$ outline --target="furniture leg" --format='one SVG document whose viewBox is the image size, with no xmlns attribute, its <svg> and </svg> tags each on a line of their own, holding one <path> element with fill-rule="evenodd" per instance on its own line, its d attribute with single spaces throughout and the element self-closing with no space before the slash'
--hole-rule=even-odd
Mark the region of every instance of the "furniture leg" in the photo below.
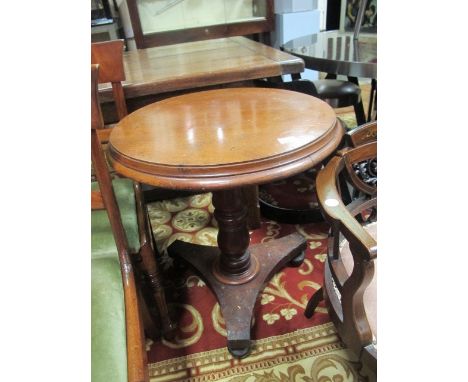
<svg viewBox="0 0 468 382">
<path fill-rule="evenodd" d="M 301 78 L 301 74 L 299 73 L 292 73 L 291 75 L 291 79 L 294 80 L 300 80 Z"/>
<path fill-rule="evenodd" d="M 138 290 L 138 298 L 140 311 L 140 315 L 142 319 L 145 335 L 155 341 L 159 339 L 161 333 L 160 329 L 156 324 L 153 313 L 151 313 L 140 287 Z"/>
<path fill-rule="evenodd" d="M 154 257 L 154 253 L 148 242 L 140 249 L 141 263 L 145 278 L 149 287 L 156 306 L 158 310 L 162 326 L 163 335 L 167 339 L 172 339 L 175 333 L 175 326 L 170 318 L 163 287 L 161 283 L 161 278 L 157 263 Z"/>
<path fill-rule="evenodd" d="M 171 339 L 175 333 L 175 327 L 170 318 L 164 292 L 158 265 L 156 261 L 154 248 L 152 240 L 153 236 L 150 232 L 150 224 L 145 205 L 144 205 L 142 189 L 140 183 L 134 183 L 136 207 L 138 211 L 138 223 L 140 238 L 140 249 L 138 253 L 135 257 L 137 263 L 142 272 L 145 283 L 149 289 L 150 299 L 154 301 L 151 301 L 150 306 L 152 306 L 154 302 L 158 310 L 161 321 L 163 336 L 168 339 Z"/>
<path fill-rule="evenodd" d="M 259 191 L 258 186 L 252 186 L 248 187 L 243 187 L 242 191 L 247 207 L 247 225 L 249 230 L 252 230 L 260 228 L 261 222 L 261 218 L 259 200 Z"/>
<path fill-rule="evenodd" d="M 357 125 L 359 126 L 363 124 L 367 121 L 364 110 L 363 104 L 361 98 L 360 102 L 354 105 L 354 109 L 356 117 Z M 359 86 L 358 78 L 354 77 L 348 76 L 348 80 L 353 83 Z"/>
<path fill-rule="evenodd" d="M 179 257 L 188 262 L 200 272 L 217 297 L 226 325 L 228 349 L 234 357 L 241 358 L 249 354 L 251 345 L 250 338 L 251 325 L 254 307 L 258 295 L 268 280 L 281 268 L 289 262 L 302 254 L 306 247 L 306 240 L 300 235 L 295 233 L 274 241 L 249 246 L 249 234 L 247 228 L 247 208 L 243 202 L 241 189 L 217 191 L 213 193 L 214 214 L 218 222 L 219 229 L 218 240 L 218 248 L 198 245 L 179 241 L 175 241 L 168 249 L 169 255 Z"/>
<path fill-rule="evenodd" d="M 315 310 L 320 302 L 324 299 L 323 292 L 323 288 L 321 288 L 315 292 L 313 296 L 309 300 L 304 312 L 305 317 L 307 318 L 311 318 L 315 311 Z"/>
<path fill-rule="evenodd" d="M 376 111 L 376 103 L 377 85 L 377 81 L 374 79 L 372 79 L 371 84 L 371 88 L 369 101 L 368 112 L 368 117 L 367 121 L 369 122 L 372 121 L 374 110 L 375 109 Z"/>
</svg>

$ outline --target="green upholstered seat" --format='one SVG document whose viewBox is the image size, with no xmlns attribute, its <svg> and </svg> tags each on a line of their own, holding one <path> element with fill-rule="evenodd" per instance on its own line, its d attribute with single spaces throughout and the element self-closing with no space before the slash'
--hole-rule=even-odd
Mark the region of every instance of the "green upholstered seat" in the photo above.
<svg viewBox="0 0 468 382">
<path fill-rule="evenodd" d="M 135 200 L 135 196 L 133 188 L 133 183 L 130 179 L 118 178 L 113 180 L 113 186 L 127 238 L 130 252 L 134 253 L 138 252 L 140 246 L 139 239 Z M 115 242 L 106 210 L 97 210 L 92 212 L 91 219 L 91 224 L 92 238 L 91 242 L 92 252 L 92 257 L 95 258 L 102 256 L 106 256 L 111 253 L 117 254 L 117 250 Z M 99 190 L 97 182 L 92 182 L 92 190 Z"/>
<path fill-rule="evenodd" d="M 92 304 L 91 308 L 92 330 L 92 382 L 122 382 L 127 381 L 127 365 L 126 342 L 125 311 L 123 289 L 117 249 L 106 210 L 92 211 L 91 223 L 92 229 L 92 258 L 91 262 L 92 274 Z M 133 181 L 126 179 L 113 179 L 113 185 L 120 211 L 130 250 L 136 252 L 139 248 L 139 238 L 133 186 Z M 98 185 L 95 181 L 92 185 L 92 190 L 98 190 Z"/>
<path fill-rule="evenodd" d="M 122 281 L 118 257 L 114 256 L 103 256 L 92 260 L 92 287 L 91 326 L 92 382 L 127 382 L 127 375 L 126 333 L 125 322 L 125 312 Z"/>
</svg>

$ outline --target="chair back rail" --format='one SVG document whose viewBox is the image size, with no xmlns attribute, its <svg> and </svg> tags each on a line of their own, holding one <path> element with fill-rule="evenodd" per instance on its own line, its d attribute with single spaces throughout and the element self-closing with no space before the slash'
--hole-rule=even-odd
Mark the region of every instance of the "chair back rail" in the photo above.
<svg viewBox="0 0 468 382">
<path fill-rule="evenodd" d="M 100 141 L 96 133 L 97 129 L 102 128 L 102 120 L 98 98 L 98 65 L 91 65 L 91 72 L 92 85 L 91 98 L 92 121 L 91 138 L 91 145 L 92 159 L 103 202 L 108 215 L 111 227 L 117 247 L 123 284 L 125 308 L 127 351 L 127 361 L 128 381 L 133 382 L 148 381 L 147 364 L 146 353 L 143 347 L 144 340 L 143 329 L 140 318 L 135 281 L 132 264 L 129 256 L 127 240 L 115 194 L 112 185 L 112 181 L 109 173 Z"/>
<path fill-rule="evenodd" d="M 91 60 L 92 64 L 100 64 L 99 77 L 99 83 L 111 83 L 114 100 L 119 120 L 126 116 L 128 113 L 124 92 L 122 85 L 122 81 L 125 81 L 125 74 L 122 54 L 124 47 L 124 40 L 115 40 L 111 41 L 101 42 L 91 44 Z"/>
<path fill-rule="evenodd" d="M 342 201 L 336 184 L 339 174 L 344 167 L 344 162 L 343 158 L 338 156 L 331 159 L 325 168 L 320 171 L 317 177 L 317 195 L 323 212 L 326 217 L 331 223 L 334 231 L 340 231 L 349 241 L 352 237 L 356 237 L 362 246 L 362 250 L 368 254 L 368 260 L 374 257 L 374 253 L 376 246 L 375 240 L 366 232 L 355 218 L 348 210 Z"/>
<path fill-rule="evenodd" d="M 376 149 L 376 143 L 370 142 L 361 145 L 353 149 L 347 149 L 341 150 L 340 154 L 343 159 L 344 165 L 346 169 L 345 176 L 349 182 L 353 185 L 353 187 L 365 194 L 373 196 L 376 195 L 377 188 L 372 185 L 372 183 L 368 184 L 362 178 L 358 176 L 354 165 L 371 161 L 375 159 L 377 154 Z"/>
<path fill-rule="evenodd" d="M 363 144 L 375 141 L 377 140 L 377 121 L 373 121 L 359 126 L 347 132 L 345 136 L 346 144 L 350 147 L 357 147 Z"/>
</svg>

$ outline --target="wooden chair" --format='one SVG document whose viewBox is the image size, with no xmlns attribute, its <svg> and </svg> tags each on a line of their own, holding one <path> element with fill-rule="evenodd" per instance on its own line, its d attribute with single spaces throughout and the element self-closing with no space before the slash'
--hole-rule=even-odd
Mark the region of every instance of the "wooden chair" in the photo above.
<svg viewBox="0 0 468 382">
<path fill-rule="evenodd" d="M 138 224 L 138 231 L 133 230 L 133 239 L 130 246 L 132 257 L 135 263 L 138 278 L 144 291 L 149 290 L 148 293 L 143 293 L 150 308 L 156 305 L 157 311 L 151 310 L 153 321 L 158 321 L 158 316 L 161 321 L 163 332 L 166 337 L 171 337 L 174 331 L 174 326 L 170 319 L 154 251 L 154 245 L 145 211 L 142 186 L 127 179 L 115 179 L 115 187 L 122 188 L 122 193 L 132 194 L 136 201 Z M 122 118 L 127 115 L 127 109 L 122 84 L 125 79 L 122 53 L 124 44 L 123 39 L 91 44 L 92 64 L 99 64 L 98 83 L 111 82 L 112 86 L 114 99 L 119 118 Z M 102 119 L 94 128 L 101 144 L 107 142 L 112 126 L 103 126 Z M 150 320 L 146 320 L 147 331 L 149 331 Z M 150 332 L 155 332 L 153 327 Z M 154 337 L 155 333 L 150 335 Z"/>
<path fill-rule="evenodd" d="M 91 94 L 92 125 L 91 134 L 92 157 L 100 192 L 92 191 L 92 209 L 106 211 L 92 211 L 92 229 L 94 229 L 92 242 L 92 381 L 148 381 L 147 364 L 143 332 L 138 303 L 138 296 L 126 233 L 120 209 L 129 203 L 127 198 L 120 196 L 120 201 L 116 196 L 113 183 L 109 174 L 100 142 L 96 130 L 103 127 L 97 97 L 97 87 L 98 65 L 92 65 L 91 74 L 92 81 Z M 114 248 L 107 250 L 99 239 L 108 238 L 106 225 L 110 226 L 112 236 L 115 241 Z"/>
<path fill-rule="evenodd" d="M 319 203 L 324 216 L 331 226 L 328 247 L 328 255 L 325 265 L 323 289 L 317 292 L 309 301 L 305 314 L 310 317 L 321 299 L 323 292 L 332 319 L 343 342 L 359 356 L 360 360 L 370 368 L 373 372 L 377 373 L 376 269 L 377 261 L 377 142 L 373 141 L 339 151 L 318 174 L 316 184 Z M 340 192 L 343 183 L 338 180 L 344 176 L 359 192 L 359 197 L 354 199 L 348 204 L 344 203 Z M 372 133 L 368 130 L 355 133 L 348 137 L 355 145 L 368 139 Z"/>
</svg>

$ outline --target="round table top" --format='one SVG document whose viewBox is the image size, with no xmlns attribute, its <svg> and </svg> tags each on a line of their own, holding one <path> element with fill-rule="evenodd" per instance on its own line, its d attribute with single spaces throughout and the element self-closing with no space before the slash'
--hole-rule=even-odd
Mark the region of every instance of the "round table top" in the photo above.
<svg viewBox="0 0 468 382">
<path fill-rule="evenodd" d="M 178 189 L 214 190 L 263 183 L 293 175 L 317 164 L 334 151 L 341 139 L 343 130 L 332 108 L 320 99 L 300 93 L 276 89 L 254 88 L 229 88 L 192 93 L 166 99 L 141 108 L 122 119 L 113 129 L 109 142 L 110 159 L 116 171 L 139 182 L 165 188 Z"/>
<path fill-rule="evenodd" d="M 355 77 L 373 78 L 377 79 L 377 34 L 360 34 L 357 41 L 353 40 L 353 32 L 343 32 L 335 30 L 336 31 L 326 31 L 300 37 L 287 42 L 283 46 L 284 51 L 300 57 L 304 60 L 307 68 L 328 73 L 338 74 Z"/>
</svg>

